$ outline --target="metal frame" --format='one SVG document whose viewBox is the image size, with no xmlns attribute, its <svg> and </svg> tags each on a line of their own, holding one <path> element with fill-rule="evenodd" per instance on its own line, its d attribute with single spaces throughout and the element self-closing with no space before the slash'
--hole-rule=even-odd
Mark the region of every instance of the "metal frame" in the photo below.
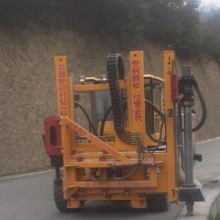
<svg viewBox="0 0 220 220">
<path fill-rule="evenodd" d="M 70 77 L 67 76 L 66 56 L 59 56 L 55 57 L 55 70 L 57 90 L 57 115 L 60 116 L 61 137 L 64 175 L 63 184 L 64 198 L 68 200 L 68 208 L 78 208 L 80 205 L 80 201 L 89 200 L 130 200 L 133 208 L 144 208 L 146 205 L 146 194 L 167 193 L 169 202 L 177 202 L 178 198 L 176 178 L 176 154 L 174 121 L 174 104 L 171 95 L 171 76 L 173 72 L 172 64 L 175 59 L 175 55 L 174 51 L 164 51 L 164 76 L 165 98 L 165 107 L 167 116 L 166 123 L 166 130 L 167 148 L 164 152 L 146 153 L 143 161 L 136 172 L 127 180 L 119 181 L 101 182 L 106 179 L 107 172 L 107 168 L 118 167 L 123 167 L 125 173 L 129 172 L 138 160 L 137 146 L 124 144 L 113 130 L 113 124 L 109 124 L 110 129 L 108 133 L 115 137 L 115 142 L 105 142 L 92 134 L 74 121 L 74 105 L 73 100 L 74 92 L 92 91 L 99 90 L 108 90 L 108 84 L 102 83 L 94 85 L 92 84 L 76 85 L 72 86 Z M 120 88 L 127 90 L 128 104 L 128 122 L 127 131 L 134 131 L 140 133 L 141 140 L 144 146 L 152 146 L 153 143 L 146 134 L 145 129 L 144 75 L 143 51 L 132 51 L 130 54 L 130 72 L 128 73 L 127 80 L 120 80 Z M 100 181 L 87 180 L 85 174 L 88 168 L 102 168 L 100 171 Z M 86 143 L 76 143 L 74 134 L 75 132 L 83 136 L 90 141 Z M 144 177 L 148 169 L 148 178 Z M 154 78 L 162 81 L 159 77 Z"/>
</svg>

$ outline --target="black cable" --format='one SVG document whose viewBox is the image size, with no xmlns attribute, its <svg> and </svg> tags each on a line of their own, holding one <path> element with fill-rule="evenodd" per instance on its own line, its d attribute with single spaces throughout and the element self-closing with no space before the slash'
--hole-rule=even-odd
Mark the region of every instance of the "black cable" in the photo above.
<svg viewBox="0 0 220 220">
<path fill-rule="evenodd" d="M 165 121 L 165 114 L 164 114 L 158 109 L 157 108 L 153 103 L 146 99 L 145 98 L 145 103 L 149 104 L 157 114 L 161 116 L 162 120 L 162 122 Z M 161 143 L 161 140 L 154 138 L 150 131 L 149 125 L 147 122 L 147 127 L 146 132 L 150 139 L 156 143 L 161 144 L 165 144 L 165 142 Z"/>
<path fill-rule="evenodd" d="M 146 99 L 145 98 L 145 103 L 149 104 L 157 114 L 161 116 L 161 118 L 165 118 L 165 116 L 154 104 L 150 101 Z"/>
<path fill-rule="evenodd" d="M 142 147 L 143 145 L 139 136 L 138 153 L 138 159 L 137 163 L 132 166 L 135 166 L 131 172 L 125 176 L 121 177 L 115 177 L 112 179 L 119 181 L 125 180 L 126 179 L 133 175 L 138 169 L 143 161 L 144 159 L 144 154 L 142 150 L 144 148 Z M 142 159 L 141 157 L 142 155 Z"/>
<path fill-rule="evenodd" d="M 152 155 L 154 163 L 156 160 L 156 156 L 155 158 L 154 152 L 153 152 L 149 149 L 146 147 L 144 149 L 145 154 L 146 153 L 148 153 Z"/>
<path fill-rule="evenodd" d="M 112 106 L 110 106 L 106 112 L 102 120 L 100 128 L 100 136 L 103 136 L 105 123 L 109 114 L 112 109 Z"/>
<path fill-rule="evenodd" d="M 78 105 L 84 114 L 89 123 L 89 127 L 91 127 L 93 131 L 94 135 L 98 136 L 98 133 L 95 128 L 88 114 L 81 104 L 79 102 L 75 101 L 73 102 L 76 104 L 76 108 Z"/>
<path fill-rule="evenodd" d="M 207 114 L 207 110 L 205 101 L 198 85 L 195 79 L 193 80 L 195 81 L 194 86 L 195 90 L 199 98 L 201 104 L 202 112 L 202 116 L 199 123 L 197 123 L 199 124 L 195 126 L 192 130 L 194 132 L 200 129 L 204 124 L 206 120 Z"/>
<path fill-rule="evenodd" d="M 142 144 L 142 149 L 143 149 L 145 153 L 150 153 L 152 156 L 155 163 L 156 159 L 156 158 L 153 152 Z"/>
<path fill-rule="evenodd" d="M 142 148 L 146 151 L 143 152 L 150 153 L 152 156 L 155 163 L 156 159 L 156 158 L 154 154 L 155 152 L 159 147 L 160 145 L 161 147 L 160 142 L 162 145 L 161 138 L 162 140 L 162 135 L 163 125 L 165 124 L 165 120 L 163 120 L 161 124 L 160 135 L 158 143 L 158 145 L 152 149 L 148 149 L 148 148 L 143 146 Z"/>
<path fill-rule="evenodd" d="M 155 151 L 164 143 L 160 140 L 162 140 L 162 133 L 163 127 L 165 123 L 165 121 L 162 121 L 160 131 L 160 136 L 158 140 L 157 146 L 156 146 L 153 148 L 149 149 L 146 147 L 144 147 L 144 150 L 151 154 L 152 154 L 152 155 L 154 159 L 154 162 L 156 158 L 155 157 L 153 153 L 155 153 Z"/>
<path fill-rule="evenodd" d="M 134 168 L 130 173 L 125 176 L 121 177 L 114 177 L 113 179 L 117 181 L 120 181 L 125 180 L 131 176 L 137 171 L 141 164 L 139 161 L 138 163 L 134 165 L 135 167 Z"/>
<path fill-rule="evenodd" d="M 153 149 L 153 153 L 154 152 L 163 144 L 162 141 L 162 135 L 163 127 L 165 123 L 165 120 L 163 120 L 161 124 L 160 131 L 160 138 L 159 136 L 157 147 L 156 145 Z M 152 152 L 152 149 L 151 150 Z"/>
</svg>

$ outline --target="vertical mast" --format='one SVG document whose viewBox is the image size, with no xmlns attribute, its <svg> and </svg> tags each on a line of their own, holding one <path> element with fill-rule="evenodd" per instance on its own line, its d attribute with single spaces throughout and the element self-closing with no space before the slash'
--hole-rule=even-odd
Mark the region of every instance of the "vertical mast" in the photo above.
<svg viewBox="0 0 220 220">
<path fill-rule="evenodd" d="M 166 122 L 166 134 L 167 155 L 167 159 L 168 163 L 167 162 L 168 180 L 168 185 L 169 191 L 168 189 L 169 194 L 168 195 L 170 199 L 170 201 L 175 201 L 177 197 L 176 189 L 176 172 L 177 174 L 176 167 L 176 159 L 175 128 L 175 104 L 172 98 L 172 89 L 171 78 L 174 73 L 173 70 L 173 64 L 175 60 L 175 53 L 172 49 L 168 51 L 164 51 L 164 76 L 165 98 L 165 107 L 167 115 Z"/>
</svg>

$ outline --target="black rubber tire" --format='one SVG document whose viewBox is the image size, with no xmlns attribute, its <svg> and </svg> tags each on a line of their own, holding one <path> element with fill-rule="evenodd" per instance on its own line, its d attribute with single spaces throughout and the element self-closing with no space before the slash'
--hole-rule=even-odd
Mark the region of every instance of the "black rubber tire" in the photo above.
<svg viewBox="0 0 220 220">
<path fill-rule="evenodd" d="M 54 195 L 54 201 L 57 208 L 60 212 L 68 212 L 71 210 L 67 208 L 67 200 L 64 199 L 63 195 L 62 180 L 54 180 L 54 185 L 53 189 Z"/>
<path fill-rule="evenodd" d="M 167 197 L 167 194 L 148 194 L 146 200 L 147 198 L 148 207 L 148 211 L 151 212 L 163 212 L 168 210 L 170 205 Z"/>
<path fill-rule="evenodd" d="M 57 208 L 60 212 L 75 212 L 79 211 L 81 207 L 85 206 L 84 205 L 84 201 L 81 201 L 80 204 L 80 208 L 71 208 L 67 208 L 67 200 L 64 199 L 63 194 L 62 180 L 54 180 L 54 186 L 53 190 L 54 194 L 54 201 Z"/>
</svg>

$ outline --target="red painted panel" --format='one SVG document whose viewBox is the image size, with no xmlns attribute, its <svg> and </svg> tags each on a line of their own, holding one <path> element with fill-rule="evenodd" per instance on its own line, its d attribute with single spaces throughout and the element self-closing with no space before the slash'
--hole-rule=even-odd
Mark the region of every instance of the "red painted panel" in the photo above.
<svg viewBox="0 0 220 220">
<path fill-rule="evenodd" d="M 50 116 L 44 118 L 44 126 L 45 144 L 45 148 L 46 152 L 49 156 L 56 155 L 61 155 L 61 128 L 59 124 L 60 118 L 56 116 Z"/>
<path fill-rule="evenodd" d="M 178 101 L 179 99 L 179 90 L 178 88 L 179 76 L 175 74 L 171 75 L 171 91 L 172 101 Z"/>
</svg>

